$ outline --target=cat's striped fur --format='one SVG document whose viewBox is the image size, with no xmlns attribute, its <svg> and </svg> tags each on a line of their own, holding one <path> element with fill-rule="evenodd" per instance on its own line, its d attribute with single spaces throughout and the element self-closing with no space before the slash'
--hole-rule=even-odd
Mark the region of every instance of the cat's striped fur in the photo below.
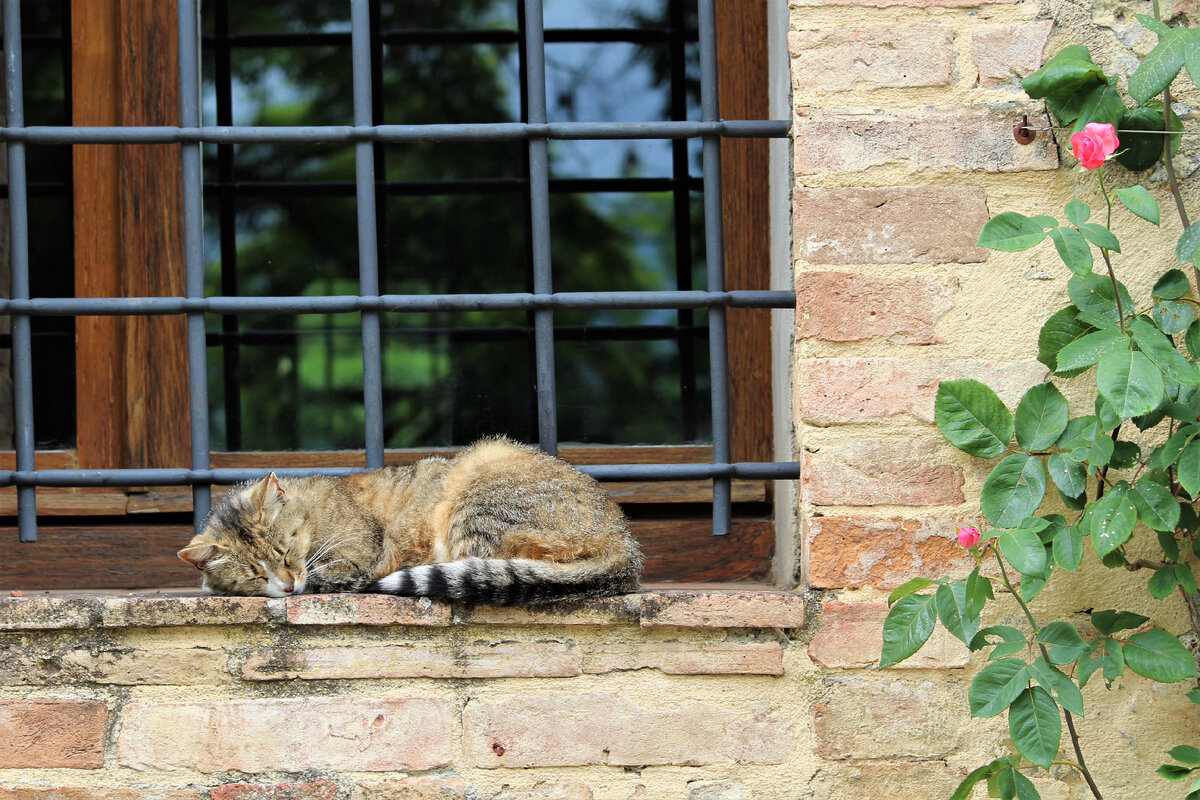
<svg viewBox="0 0 1200 800">
<path fill-rule="evenodd" d="M 285 596 L 305 592 L 369 591 L 495 604 L 527 604 L 629 592 L 637 587 L 643 559 L 618 506 L 597 482 L 558 459 L 500 437 L 481 441 L 452 459 L 428 458 L 406 467 L 388 468 L 341 478 L 269 478 L 233 488 L 214 509 L 205 528 L 179 555 L 204 573 L 203 589 L 216 594 Z"/>
</svg>

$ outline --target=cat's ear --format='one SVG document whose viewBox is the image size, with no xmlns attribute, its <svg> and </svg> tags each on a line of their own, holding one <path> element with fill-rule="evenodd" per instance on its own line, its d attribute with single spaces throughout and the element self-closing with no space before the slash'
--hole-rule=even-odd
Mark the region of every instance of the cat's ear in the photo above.
<svg viewBox="0 0 1200 800">
<path fill-rule="evenodd" d="M 283 505 L 285 498 L 285 493 L 276 475 L 272 472 L 254 487 L 251 494 L 254 504 L 265 517 L 274 514 Z"/>
<path fill-rule="evenodd" d="M 183 560 L 190 563 L 198 569 L 203 570 L 206 563 L 214 557 L 220 546 L 212 539 L 202 535 L 196 535 L 191 541 L 188 546 L 178 552 L 178 556 Z"/>
</svg>

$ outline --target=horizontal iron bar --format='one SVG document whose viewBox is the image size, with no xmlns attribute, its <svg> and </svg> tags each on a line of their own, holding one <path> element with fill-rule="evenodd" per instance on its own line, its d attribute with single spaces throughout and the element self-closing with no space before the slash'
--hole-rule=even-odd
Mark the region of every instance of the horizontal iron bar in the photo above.
<svg viewBox="0 0 1200 800">
<path fill-rule="evenodd" d="M 13 141 L 34 144 L 137 144 L 209 142 L 227 144 L 272 143 L 335 143 L 358 142 L 505 141 L 536 139 L 580 140 L 682 139 L 717 136 L 732 138 L 786 138 L 790 129 L 790 122 L 777 120 L 733 120 L 729 121 L 581 122 L 397 125 L 353 126 L 208 126 L 194 127 L 154 126 L 91 126 L 77 127 L 55 126 L 0 127 L 0 141 Z"/>
<path fill-rule="evenodd" d="M 346 467 L 342 468 L 282 468 L 274 470 L 260 469 L 221 468 L 205 470 L 173 469 L 123 469 L 0 471 L 0 486 L 81 487 L 109 486 L 113 487 L 144 486 L 228 485 L 261 478 L 272 472 L 281 477 L 299 477 L 313 475 L 340 476 L 361 473 L 365 468 Z M 741 462 L 721 464 L 636 464 L 579 466 L 580 470 L 600 480 L 618 480 L 631 481 L 707 480 L 715 477 L 770 480 L 791 480 L 799 477 L 799 464 L 795 462 Z"/>
<path fill-rule="evenodd" d="M 709 307 L 766 308 L 792 308 L 795 303 L 795 293 L 786 291 L 741 290 L 725 292 L 688 291 L 564 292 L 542 295 L 527 293 L 420 295 L 277 297 L 223 297 L 195 298 L 173 297 L 109 298 L 40 298 L 25 300 L 0 300 L 0 315 L 61 316 L 150 316 L 195 313 L 228 314 L 272 314 L 351 313 L 364 310 L 386 312 L 474 311 L 549 309 L 679 309 Z"/>
<path fill-rule="evenodd" d="M 561 28 L 545 30 L 545 41 L 550 44 L 617 42 L 648 44 L 666 42 L 675 37 L 692 42 L 697 41 L 698 35 L 696 29 L 643 28 Z M 385 44 L 488 44 L 517 45 L 522 34 L 516 29 L 396 29 L 379 31 L 371 36 Z M 314 32 L 248 33 L 202 36 L 202 42 L 208 46 L 227 42 L 231 48 L 288 48 L 302 46 L 348 47 L 352 38 L 348 31 L 312 31 Z"/>
<path fill-rule="evenodd" d="M 243 198 L 268 198 L 308 196 L 354 197 L 356 192 L 355 181 L 270 181 L 238 180 L 227 182 L 208 182 L 204 187 L 206 195 L 215 195 L 228 188 Z M 499 178 L 377 182 L 377 189 L 390 196 L 442 196 L 496 194 L 521 191 L 529 186 L 528 178 Z M 550 192 L 568 193 L 667 192 L 677 188 L 699 191 L 703 185 L 703 178 L 697 176 L 680 179 L 669 177 L 623 178 L 568 178 L 550 179 Z M 57 191 L 65 195 L 66 184 L 58 184 Z M 0 198 L 5 197 L 4 187 L 0 184 Z"/>
</svg>

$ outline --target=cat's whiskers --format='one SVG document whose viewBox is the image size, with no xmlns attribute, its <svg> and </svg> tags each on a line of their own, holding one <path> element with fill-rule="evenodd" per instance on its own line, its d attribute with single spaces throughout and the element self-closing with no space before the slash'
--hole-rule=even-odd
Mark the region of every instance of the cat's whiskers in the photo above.
<svg viewBox="0 0 1200 800">
<path fill-rule="evenodd" d="M 309 569 L 312 565 L 316 563 L 320 557 L 328 552 L 333 548 L 352 538 L 349 534 L 342 537 L 328 540 L 311 556 L 305 562 L 305 569 Z"/>
<path fill-rule="evenodd" d="M 322 564 L 308 572 L 308 577 L 310 578 L 332 565 L 345 561 L 347 559 L 335 559 L 335 560 Z"/>
</svg>

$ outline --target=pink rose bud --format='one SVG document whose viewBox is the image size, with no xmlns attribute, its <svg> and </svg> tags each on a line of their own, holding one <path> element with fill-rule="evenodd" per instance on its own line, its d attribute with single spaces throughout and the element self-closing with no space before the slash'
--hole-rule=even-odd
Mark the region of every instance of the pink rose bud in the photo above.
<svg viewBox="0 0 1200 800">
<path fill-rule="evenodd" d="M 1074 155 L 1086 169 L 1095 169 L 1101 166 L 1108 156 L 1115 152 L 1120 143 L 1115 131 L 1114 126 L 1108 123 L 1088 123 L 1083 131 L 1077 132 L 1070 137 L 1070 143 Z"/>
<path fill-rule="evenodd" d="M 981 533 L 977 527 L 970 526 L 968 527 L 962 527 L 958 528 L 957 538 L 960 545 L 965 548 L 971 548 L 978 544 L 981 538 Z"/>
</svg>

